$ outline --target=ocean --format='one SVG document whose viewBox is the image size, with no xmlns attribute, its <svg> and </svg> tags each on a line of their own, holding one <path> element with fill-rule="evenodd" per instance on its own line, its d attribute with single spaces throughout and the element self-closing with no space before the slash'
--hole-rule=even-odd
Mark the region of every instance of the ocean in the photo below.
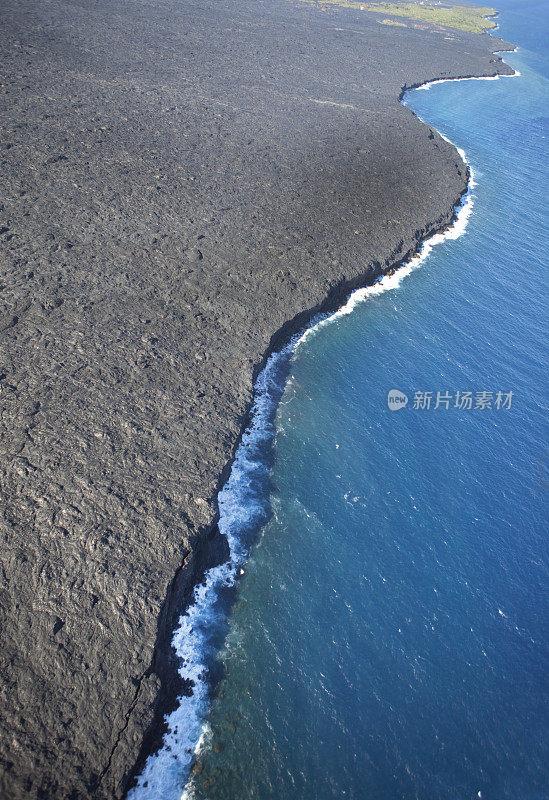
<svg viewBox="0 0 549 800">
<path fill-rule="evenodd" d="M 547 329 L 546 234 L 548 170 L 545 146 L 549 61 L 546 44 L 548 3 L 502 0 L 499 35 L 520 47 L 504 58 L 521 77 L 437 83 L 407 94 L 404 103 L 463 150 L 475 177 L 452 232 L 427 246 L 419 259 L 372 288 L 355 294 L 345 308 L 272 357 L 257 384 L 255 413 L 220 501 L 221 527 L 229 538 L 233 560 L 209 573 L 174 638 L 185 676 L 194 679 L 196 692 L 173 713 L 163 749 L 148 761 L 130 800 L 207 800 L 329 800 L 436 800 L 440 799 L 537 800 L 549 797 L 548 610 L 549 604 L 547 394 Z"/>
</svg>

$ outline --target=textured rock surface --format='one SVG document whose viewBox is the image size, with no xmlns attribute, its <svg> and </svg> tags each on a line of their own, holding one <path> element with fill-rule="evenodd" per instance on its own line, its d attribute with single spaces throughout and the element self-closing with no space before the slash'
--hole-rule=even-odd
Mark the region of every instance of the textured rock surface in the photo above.
<svg viewBox="0 0 549 800">
<path fill-rule="evenodd" d="M 3 130 L 0 154 L 4 192 L 0 207 L 1 559 L 0 797 L 5 798 L 109 798 L 122 796 L 147 730 L 177 688 L 169 654 L 169 633 L 199 572 L 226 552 L 215 526 L 215 495 L 226 474 L 251 398 L 253 377 L 276 334 L 306 319 L 299 316 L 404 257 L 427 231 L 447 223 L 467 178 L 454 149 L 397 102 L 402 87 L 432 78 L 508 71 L 494 55 L 495 39 L 426 29 L 383 26 L 370 14 L 250 0 L 20 0 L 2 6 L 1 79 Z"/>
</svg>

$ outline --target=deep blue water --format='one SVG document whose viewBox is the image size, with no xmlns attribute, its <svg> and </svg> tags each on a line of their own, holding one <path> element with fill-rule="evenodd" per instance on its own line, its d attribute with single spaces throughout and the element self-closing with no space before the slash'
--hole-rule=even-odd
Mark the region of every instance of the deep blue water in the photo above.
<svg viewBox="0 0 549 800">
<path fill-rule="evenodd" d="M 503 0 L 500 35 L 522 48 L 505 59 L 522 73 L 521 78 L 441 84 L 409 96 L 408 105 L 465 150 L 476 175 L 473 212 L 465 236 L 439 245 L 422 265 L 394 289 L 357 305 L 353 312 L 319 327 L 295 349 L 278 411 L 268 498 L 272 516 L 260 531 L 240 583 L 219 662 L 225 673 L 208 717 L 209 729 L 191 790 L 197 798 L 244 800 L 353 798 L 359 800 L 457 799 L 522 800 L 549 798 L 548 705 L 548 613 L 549 607 L 547 396 L 546 235 L 548 171 L 545 146 L 548 70 L 546 27 L 548 4 Z M 457 392 L 493 392 L 492 408 L 453 408 Z M 398 388 L 411 398 L 397 414 L 387 408 L 387 392 Z M 432 408 L 414 409 L 414 393 L 433 392 Z M 497 392 L 513 392 L 510 408 L 494 408 Z M 437 391 L 450 393 L 453 405 L 434 409 Z"/>
</svg>

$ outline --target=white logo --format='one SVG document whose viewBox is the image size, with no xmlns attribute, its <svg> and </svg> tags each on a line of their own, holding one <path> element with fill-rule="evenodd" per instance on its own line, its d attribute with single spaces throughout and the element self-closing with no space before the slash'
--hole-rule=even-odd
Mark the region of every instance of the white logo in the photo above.
<svg viewBox="0 0 549 800">
<path fill-rule="evenodd" d="M 388 408 L 392 411 L 397 411 L 403 408 L 407 405 L 408 401 L 407 395 L 397 389 L 393 389 L 388 392 L 387 400 Z"/>
</svg>

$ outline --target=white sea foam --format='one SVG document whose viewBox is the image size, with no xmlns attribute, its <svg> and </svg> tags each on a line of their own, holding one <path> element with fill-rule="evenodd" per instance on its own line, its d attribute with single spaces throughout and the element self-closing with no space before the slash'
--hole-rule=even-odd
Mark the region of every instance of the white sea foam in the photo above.
<svg viewBox="0 0 549 800">
<path fill-rule="evenodd" d="M 453 145 L 468 168 L 470 177 L 467 191 L 457 209 L 456 217 L 452 225 L 442 233 L 435 234 L 424 242 L 419 252 L 390 275 L 386 275 L 370 286 L 359 289 L 352 293 L 345 304 L 336 312 L 313 325 L 304 332 L 299 341 L 305 340 L 307 336 L 320 326 L 352 312 L 359 303 L 396 288 L 401 284 L 402 280 L 423 264 L 434 247 L 446 240 L 454 240 L 463 235 L 473 210 L 474 200 L 474 195 L 473 191 L 476 185 L 474 171 L 468 160 L 464 150 L 451 141 L 445 134 L 439 131 L 439 135 L 446 141 Z M 516 69 L 513 75 L 498 75 L 494 76 L 450 79 L 439 79 L 428 82 L 409 91 L 429 90 L 433 85 L 449 82 L 460 82 L 474 80 L 497 80 L 501 77 L 520 77 L 520 72 Z M 407 105 L 406 96 L 402 104 Z"/>
<path fill-rule="evenodd" d="M 521 73 L 516 68 L 513 74 L 509 75 L 504 74 L 492 76 L 468 77 L 459 78 L 439 79 L 427 82 L 415 88 L 414 91 L 422 91 L 429 90 L 434 85 L 449 82 L 453 83 L 467 81 L 494 81 L 503 78 L 521 77 Z M 514 52 L 518 52 L 518 46 L 511 51 L 495 51 L 494 54 Z"/>
<path fill-rule="evenodd" d="M 148 759 L 135 787 L 128 793 L 128 800 L 191 800 L 192 788 L 184 788 L 194 758 L 203 748 L 207 748 L 211 733 L 205 719 L 209 701 L 207 664 L 213 655 L 212 636 L 226 618 L 220 594 L 225 587 L 234 585 L 248 554 L 244 532 L 254 528 L 265 516 L 264 494 L 256 488 L 267 471 L 263 456 L 265 445 L 272 440 L 274 432 L 273 413 L 283 390 L 281 368 L 298 345 L 322 326 L 352 312 L 358 304 L 398 287 L 403 279 L 424 263 L 435 246 L 447 240 L 457 239 L 464 233 L 473 209 L 474 174 L 463 150 L 456 147 L 470 171 L 468 191 L 463 197 L 452 225 L 443 232 L 434 235 L 424 242 L 419 252 L 392 274 L 384 276 L 372 285 L 354 291 L 343 306 L 335 313 L 317 316 L 303 333 L 297 335 L 279 352 L 272 354 L 257 379 L 250 423 L 238 448 L 229 478 L 218 497 L 220 515 L 219 528 L 227 538 L 230 552 L 230 561 L 207 571 L 203 582 L 195 588 L 192 602 L 180 618 L 172 643 L 180 662 L 179 673 L 183 679 L 193 683 L 193 695 L 179 698 L 179 706 L 166 718 L 167 728 L 161 749 Z M 437 80 L 418 88 L 424 89 L 447 80 Z M 470 78 L 457 80 L 496 80 L 499 76 L 492 78 Z"/>
<path fill-rule="evenodd" d="M 179 698 L 179 705 L 166 719 L 168 729 L 159 752 L 149 757 L 135 787 L 128 793 L 128 800 L 169 800 L 180 798 L 195 752 L 207 743 L 208 733 L 204 720 L 208 705 L 208 674 L 207 663 L 212 655 L 212 637 L 225 619 L 224 607 L 220 600 L 220 593 L 225 587 L 233 585 L 240 573 L 248 552 L 243 532 L 259 524 L 265 513 L 264 492 L 257 490 L 258 483 L 268 470 L 260 453 L 262 447 L 272 440 L 274 429 L 271 417 L 284 387 L 279 374 L 281 365 L 287 360 L 298 338 L 294 337 L 281 351 L 270 356 L 256 383 L 255 399 L 250 424 L 243 436 L 228 480 L 218 497 L 220 515 L 219 528 L 227 538 L 230 551 L 230 561 L 207 571 L 203 582 L 195 588 L 192 602 L 180 619 L 172 643 L 180 662 L 179 673 L 182 678 L 193 683 L 193 695 Z"/>
<path fill-rule="evenodd" d="M 474 171 L 468 162 L 464 151 L 460 148 L 456 147 L 460 155 L 469 168 L 470 177 L 467 191 L 456 210 L 456 217 L 452 224 L 445 231 L 436 234 L 424 241 L 419 252 L 392 273 L 382 277 L 372 285 L 358 289 L 352 293 L 344 305 L 336 312 L 318 321 L 304 332 L 298 341 L 298 344 L 302 342 L 312 333 L 320 327 L 352 312 L 358 304 L 401 286 L 402 280 L 423 264 L 435 246 L 447 240 L 453 240 L 462 236 L 466 229 L 467 224 L 473 210 L 474 198 L 473 189 L 476 185 L 474 178 Z M 441 134 L 442 138 L 451 143 L 445 135 Z"/>
</svg>

